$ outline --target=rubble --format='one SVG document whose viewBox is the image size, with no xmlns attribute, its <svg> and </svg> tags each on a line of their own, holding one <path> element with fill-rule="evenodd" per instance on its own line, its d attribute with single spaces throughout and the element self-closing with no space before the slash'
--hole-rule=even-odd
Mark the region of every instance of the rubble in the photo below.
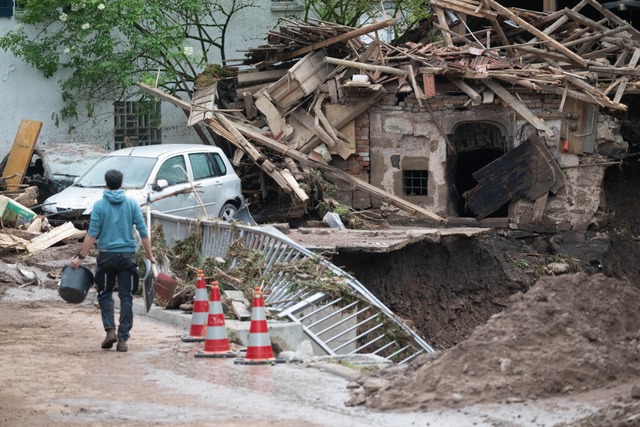
<svg viewBox="0 0 640 427">
<path fill-rule="evenodd" d="M 549 193 L 553 196 L 565 183 L 565 175 L 558 166 L 558 155 L 549 148 L 556 144 L 558 152 L 580 155 L 593 155 L 598 148 L 615 159 L 624 158 L 629 146 L 615 135 L 599 140 L 581 135 L 582 130 L 595 127 L 598 109 L 605 115 L 625 112 L 629 107 L 621 102 L 623 95 L 640 89 L 636 67 L 640 58 L 640 32 L 593 0 L 582 0 L 578 5 L 555 12 L 542 12 L 504 7 L 492 0 L 432 1 L 435 19 L 391 45 L 375 36 L 368 44 L 362 36 L 395 24 L 393 18 L 356 29 L 321 21 L 282 20 L 282 25 L 268 33 L 268 44 L 247 50 L 240 66 L 224 68 L 235 75 L 227 78 L 218 73 L 214 84 L 204 87 L 199 81 L 191 103 L 174 98 L 148 85 L 138 84 L 143 90 L 190 112 L 189 126 L 203 124 L 238 148 L 233 163 L 240 166 L 243 156 L 273 180 L 281 191 L 290 194 L 296 204 L 309 204 L 311 190 L 304 184 L 304 171 L 317 168 L 328 179 L 440 226 L 450 219 L 427 204 L 413 203 L 344 167 L 354 161 L 370 165 L 370 153 L 359 150 L 354 125 L 356 119 L 391 95 L 415 98 L 419 108 L 430 113 L 450 156 L 458 150 L 434 115 L 430 101 L 442 91 L 452 87 L 467 98 L 464 107 L 470 109 L 500 103 L 533 127 L 541 141 L 536 144 L 539 152 L 538 171 L 531 170 L 518 191 L 508 190 L 498 197 L 480 187 L 464 195 L 478 220 L 488 216 L 503 204 L 523 198 L 535 204 L 530 222 L 541 222 Z M 560 127 L 544 120 L 550 115 L 533 110 L 519 95 L 522 90 L 558 98 Z M 267 196 L 264 183 L 256 179 L 246 183 L 247 191 L 259 198 Z M 512 160 L 504 159 L 504 169 L 516 169 Z M 487 176 L 505 172 L 490 169 L 480 172 Z M 603 159 L 594 163 L 601 168 L 611 163 Z M 525 165 L 531 160 L 529 155 L 520 159 Z M 581 218 L 574 227 L 584 227 Z M 596 122 L 600 134 L 602 120 Z"/>
</svg>

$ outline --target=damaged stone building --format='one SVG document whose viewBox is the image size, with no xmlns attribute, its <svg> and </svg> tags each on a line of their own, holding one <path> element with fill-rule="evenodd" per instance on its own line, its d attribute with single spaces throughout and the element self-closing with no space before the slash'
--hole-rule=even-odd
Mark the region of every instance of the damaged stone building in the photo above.
<svg viewBox="0 0 640 427">
<path fill-rule="evenodd" d="M 436 1 L 431 2 L 434 18 L 390 45 L 375 37 L 376 32 L 393 24 L 393 18 L 357 29 L 320 22 L 289 21 L 268 34 L 268 44 L 249 50 L 244 61 L 232 76 L 219 79 L 214 88 L 196 90 L 191 106 L 175 102 L 191 112 L 190 126 L 203 122 L 239 149 L 234 156 L 237 165 L 245 154 L 297 202 L 307 202 L 309 195 L 299 183 L 307 169 L 320 169 L 340 178 L 340 193 L 335 198 L 354 209 L 383 208 L 438 224 L 487 225 L 549 232 L 586 231 L 606 209 L 601 193 L 605 170 L 629 155 L 634 131 L 640 37 L 638 30 L 595 0 L 585 0 L 552 13 L 506 7 L 492 0 Z M 347 186 L 342 173 L 347 172 L 351 180 Z"/>
</svg>

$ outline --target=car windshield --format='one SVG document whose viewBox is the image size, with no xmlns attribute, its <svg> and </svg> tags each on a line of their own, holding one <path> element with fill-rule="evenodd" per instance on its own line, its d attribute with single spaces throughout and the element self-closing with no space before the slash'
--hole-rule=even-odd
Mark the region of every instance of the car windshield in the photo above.
<svg viewBox="0 0 640 427">
<path fill-rule="evenodd" d="M 113 169 L 121 171 L 124 175 L 122 188 L 127 189 L 139 189 L 144 187 L 153 168 L 158 159 L 152 158 L 125 156 L 105 156 L 92 166 L 74 185 L 87 188 L 97 188 L 105 186 L 104 175 L 108 170 Z"/>
<path fill-rule="evenodd" d="M 50 169 L 50 173 L 54 177 L 60 176 L 65 177 L 76 177 L 81 175 L 85 171 L 102 156 L 104 155 L 104 152 L 90 153 L 84 152 L 77 156 L 68 152 L 62 153 L 47 153 L 47 164 Z"/>
</svg>

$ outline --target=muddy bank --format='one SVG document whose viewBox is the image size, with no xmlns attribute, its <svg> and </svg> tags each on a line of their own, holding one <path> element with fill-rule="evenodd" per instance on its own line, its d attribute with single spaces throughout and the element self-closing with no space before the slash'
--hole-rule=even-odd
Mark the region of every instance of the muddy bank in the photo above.
<svg viewBox="0 0 640 427">
<path fill-rule="evenodd" d="M 636 309 L 640 303 L 640 290 L 627 282 L 609 278 L 601 274 L 590 276 L 581 274 L 542 278 L 525 294 L 518 293 L 511 298 L 509 307 L 476 329 L 468 339 L 449 350 L 439 358 L 429 355 L 418 359 L 406 367 L 393 367 L 371 378 L 361 380 L 361 386 L 354 394 L 355 401 L 377 409 L 423 409 L 445 406 L 465 405 L 483 402 L 514 402 L 583 392 L 640 380 L 640 312 Z"/>
<path fill-rule="evenodd" d="M 351 273 L 394 312 L 411 323 L 435 349 L 449 348 L 466 338 L 477 325 L 486 322 L 490 316 L 504 309 L 508 297 L 517 292 L 524 292 L 536 281 L 529 267 L 535 260 L 524 254 L 524 243 L 493 234 L 480 237 L 443 237 L 440 243 L 420 242 L 392 252 L 383 254 L 343 253 L 335 255 L 332 261 Z"/>
</svg>

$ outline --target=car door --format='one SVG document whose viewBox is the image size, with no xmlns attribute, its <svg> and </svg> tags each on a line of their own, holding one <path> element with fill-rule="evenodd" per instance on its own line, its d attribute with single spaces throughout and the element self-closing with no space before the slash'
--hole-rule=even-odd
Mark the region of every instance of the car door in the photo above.
<svg viewBox="0 0 640 427">
<path fill-rule="evenodd" d="M 173 215 L 185 217 L 196 217 L 201 215 L 193 211 L 195 207 L 189 191 L 191 187 L 189 174 L 184 154 L 179 154 L 162 161 L 155 175 L 151 177 L 152 184 L 157 184 L 159 180 L 167 180 L 168 186 L 163 189 L 157 189 L 156 185 L 152 185 L 151 199 L 157 201 L 153 202 L 152 209 Z M 170 195 L 183 190 L 184 194 Z M 160 198 L 165 196 L 169 196 L 161 199 Z"/>
<path fill-rule="evenodd" d="M 200 199 L 193 202 L 203 205 L 206 211 L 205 217 L 217 217 L 220 210 L 226 201 L 235 198 L 230 195 L 235 187 L 229 183 L 235 178 L 235 174 L 228 171 L 226 166 L 219 153 L 213 152 L 200 152 L 198 153 L 190 153 L 188 156 L 191 168 L 193 174 L 194 184 L 198 186 L 198 192 L 191 197 Z"/>
</svg>

